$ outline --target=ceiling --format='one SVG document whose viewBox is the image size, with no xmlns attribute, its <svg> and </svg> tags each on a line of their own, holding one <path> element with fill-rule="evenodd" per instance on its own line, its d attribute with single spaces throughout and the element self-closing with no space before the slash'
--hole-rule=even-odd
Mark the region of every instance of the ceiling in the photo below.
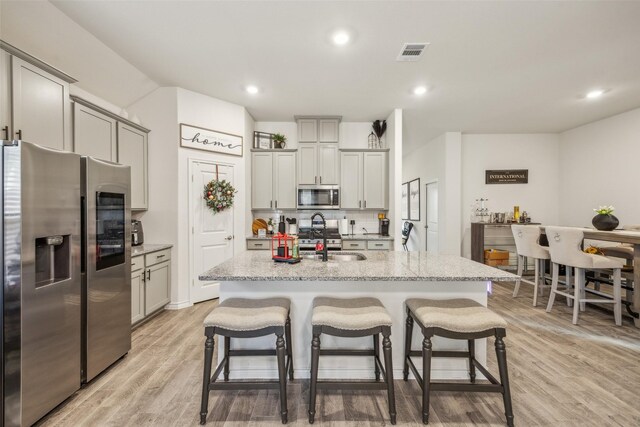
<svg viewBox="0 0 640 427">
<path fill-rule="evenodd" d="M 77 1 L 55 0 L 54 5 L 160 86 L 178 86 L 246 106 L 257 121 L 291 121 L 294 114 L 339 114 L 349 121 L 368 121 L 388 116 L 393 108 L 404 108 L 404 140 L 409 150 L 446 131 L 496 133 L 559 132 L 640 106 L 640 2 L 530 2 L 310 1 Z M 431 42 L 421 62 L 404 63 L 395 61 L 403 42 Z M 353 41 L 341 48 L 331 44 L 329 35 L 337 29 L 348 29 Z M 599 100 L 586 100 L 582 96 L 595 87 L 609 91 Z M 427 95 L 414 96 L 411 89 L 421 83 L 429 88 Z M 261 92 L 254 97 L 243 91 L 246 84 L 256 84 Z M 103 86 L 97 92 L 109 93 Z"/>
</svg>

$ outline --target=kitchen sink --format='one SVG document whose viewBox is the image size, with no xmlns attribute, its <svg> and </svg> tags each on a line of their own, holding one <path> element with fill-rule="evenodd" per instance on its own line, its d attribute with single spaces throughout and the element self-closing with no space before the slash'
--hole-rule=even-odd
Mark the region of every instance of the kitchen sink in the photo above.
<svg viewBox="0 0 640 427">
<path fill-rule="evenodd" d="M 336 253 L 330 252 L 328 255 L 328 260 L 331 261 L 347 262 L 354 261 L 362 261 L 368 259 L 365 255 L 358 253 Z M 322 255 L 314 253 L 301 253 L 301 258 L 306 259 L 317 260 L 322 261 Z"/>
</svg>

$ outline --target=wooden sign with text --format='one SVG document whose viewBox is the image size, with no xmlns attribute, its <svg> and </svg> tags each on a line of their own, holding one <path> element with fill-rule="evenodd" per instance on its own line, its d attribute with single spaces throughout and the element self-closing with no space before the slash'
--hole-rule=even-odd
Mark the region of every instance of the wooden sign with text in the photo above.
<svg viewBox="0 0 640 427">
<path fill-rule="evenodd" d="M 524 184 L 528 183 L 528 170 L 524 169 L 519 169 L 515 170 L 485 170 L 485 184 Z"/>
<path fill-rule="evenodd" d="M 240 136 L 184 124 L 180 124 L 180 142 L 182 147 L 192 148 L 225 154 L 239 156 L 243 156 L 243 138 Z"/>
</svg>

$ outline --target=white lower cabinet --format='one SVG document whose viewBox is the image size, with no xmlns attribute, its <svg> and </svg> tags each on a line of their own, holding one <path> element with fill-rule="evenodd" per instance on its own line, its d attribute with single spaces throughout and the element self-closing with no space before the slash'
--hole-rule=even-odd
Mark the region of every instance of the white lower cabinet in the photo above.
<svg viewBox="0 0 640 427">
<path fill-rule="evenodd" d="M 142 320 L 147 316 L 160 309 L 170 302 L 171 274 L 171 252 L 170 248 L 141 255 L 132 258 L 131 262 L 132 268 L 131 292 L 132 316 L 132 325 Z"/>
</svg>

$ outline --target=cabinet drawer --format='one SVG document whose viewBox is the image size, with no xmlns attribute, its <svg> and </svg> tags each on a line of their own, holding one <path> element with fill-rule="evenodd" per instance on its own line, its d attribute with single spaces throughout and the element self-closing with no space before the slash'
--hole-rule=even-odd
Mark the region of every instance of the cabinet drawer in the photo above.
<svg viewBox="0 0 640 427">
<path fill-rule="evenodd" d="M 345 250 L 366 250 L 366 242 L 364 241 L 347 240 L 342 242 L 342 249 Z"/>
<path fill-rule="evenodd" d="M 269 250 L 271 246 L 271 242 L 267 239 L 263 240 L 247 240 L 247 249 L 250 250 Z"/>
<path fill-rule="evenodd" d="M 144 257 L 143 255 L 139 255 L 131 258 L 131 271 L 132 273 L 136 271 L 144 268 Z"/>
<path fill-rule="evenodd" d="M 170 260 L 171 258 L 171 249 L 166 249 L 159 251 L 153 252 L 145 255 L 145 264 L 147 268 L 158 263 Z"/>
<path fill-rule="evenodd" d="M 374 240 L 372 241 L 368 241 L 367 244 L 367 249 L 370 250 L 390 250 L 391 245 L 391 241 L 380 241 Z"/>
</svg>

